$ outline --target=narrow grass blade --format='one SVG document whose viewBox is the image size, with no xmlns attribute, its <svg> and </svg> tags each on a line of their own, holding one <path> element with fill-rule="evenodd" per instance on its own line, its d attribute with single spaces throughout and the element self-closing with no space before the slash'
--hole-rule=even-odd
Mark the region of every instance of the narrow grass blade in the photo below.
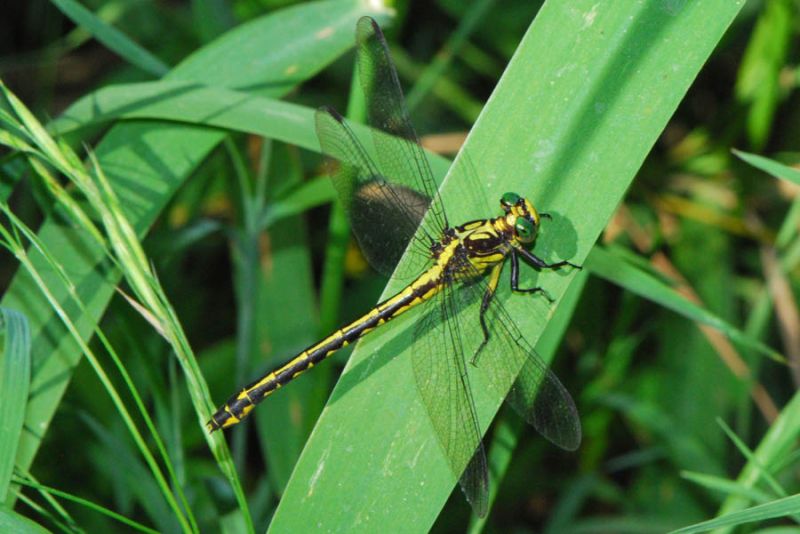
<svg viewBox="0 0 800 534">
<path fill-rule="evenodd" d="M 739 158 L 756 168 L 777 178 L 786 180 L 800 186 L 800 170 L 785 165 L 766 157 L 733 149 L 733 153 Z"/>
<path fill-rule="evenodd" d="M 169 66 L 164 63 L 148 51 L 140 46 L 123 33 L 96 16 L 75 0 L 51 0 L 57 7 L 78 26 L 83 28 L 95 37 L 100 42 L 131 64 L 156 77 L 161 77 L 169 71 Z"/>
<path fill-rule="evenodd" d="M 753 452 L 735 432 L 721 418 L 717 421 L 725 433 L 735 446 L 739 452 L 746 460 L 754 465 L 758 465 L 757 460 Z M 766 469 L 762 469 L 761 476 L 764 481 L 765 485 L 769 487 L 774 494 L 779 497 L 786 497 L 787 493 L 776 478 Z"/>
<path fill-rule="evenodd" d="M 107 508 L 101 506 L 91 501 L 60 490 L 36 483 L 32 481 L 17 478 L 17 482 L 38 490 L 51 496 L 58 497 L 64 500 L 72 502 L 104 515 L 139 532 L 145 532 L 149 534 L 154 534 L 158 532 L 142 524 L 132 520 Z"/>
<path fill-rule="evenodd" d="M 595 274 L 642 297 L 657 303 L 693 321 L 713 327 L 731 339 L 761 354 L 779 361 L 785 361 L 780 354 L 760 341 L 749 336 L 711 312 L 687 300 L 658 278 L 629 263 L 623 258 L 599 247 L 595 247 L 588 258 L 587 266 Z"/>
<path fill-rule="evenodd" d="M 721 516 L 714 519 L 682 528 L 674 531 L 675 534 L 688 534 L 698 532 L 703 532 L 722 527 L 730 527 L 772 519 L 785 517 L 800 513 L 800 495 L 795 495 Z"/>
<path fill-rule="evenodd" d="M 800 433 L 800 394 L 795 394 L 791 400 L 783 409 L 778 418 L 771 426 L 755 450 L 753 456 L 742 469 L 735 482 L 745 488 L 754 488 L 761 483 L 764 470 L 772 471 L 773 466 L 782 464 L 796 446 L 796 441 Z M 734 514 L 747 511 L 752 501 L 747 497 L 738 494 L 729 496 L 721 506 L 719 516 L 728 518 L 726 522 L 732 517 L 742 517 Z M 739 523 L 726 523 L 717 526 L 735 525 Z M 791 512 L 786 513 L 798 513 L 798 508 L 794 508 Z M 788 499 L 798 498 L 795 496 Z M 721 530 L 725 532 L 730 530 Z"/>
<path fill-rule="evenodd" d="M 747 498 L 758 503 L 764 503 L 769 501 L 771 495 L 757 489 L 751 488 L 747 488 L 728 479 L 703 473 L 685 471 L 681 473 L 682 477 L 693 482 L 699 486 L 711 491 L 728 495 L 736 495 Z"/>
</svg>

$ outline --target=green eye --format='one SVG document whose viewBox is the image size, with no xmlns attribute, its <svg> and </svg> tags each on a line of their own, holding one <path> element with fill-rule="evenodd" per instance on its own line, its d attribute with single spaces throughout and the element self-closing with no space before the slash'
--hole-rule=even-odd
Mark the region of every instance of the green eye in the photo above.
<svg viewBox="0 0 800 534">
<path fill-rule="evenodd" d="M 517 218 L 515 225 L 515 229 L 517 236 L 519 240 L 525 243 L 532 241 L 534 237 L 535 233 L 535 226 L 533 222 L 527 219 L 519 217 L 521 218 Z"/>
<path fill-rule="evenodd" d="M 520 197 L 516 193 L 508 192 L 502 196 L 501 200 L 501 204 L 506 207 L 510 207 L 517 204 L 520 200 Z"/>
</svg>

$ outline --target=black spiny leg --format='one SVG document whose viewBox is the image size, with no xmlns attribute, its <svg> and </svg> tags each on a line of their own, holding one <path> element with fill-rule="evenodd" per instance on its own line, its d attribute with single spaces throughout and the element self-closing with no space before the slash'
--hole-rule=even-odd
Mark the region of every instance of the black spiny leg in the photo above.
<svg viewBox="0 0 800 534">
<path fill-rule="evenodd" d="M 490 274 L 486 290 L 483 296 L 480 308 L 479 319 L 483 335 L 483 339 L 470 361 L 472 365 L 476 366 L 478 357 L 483 348 L 489 343 L 490 333 L 486 323 L 485 314 L 489 307 L 496 292 L 502 268 L 502 262 L 493 268 Z"/>
<path fill-rule="evenodd" d="M 517 252 L 523 256 L 525 260 L 540 269 L 556 269 L 567 266 L 578 269 L 582 269 L 582 267 L 567 261 L 561 261 L 550 264 L 539 258 L 524 248 L 512 250 L 512 263 L 514 258 L 513 252 Z"/>
<path fill-rule="evenodd" d="M 519 261 L 516 249 L 511 249 L 511 288 L 513 292 L 532 294 L 541 293 L 551 304 L 555 301 L 547 291 L 540 287 L 526 288 L 519 288 Z M 525 251 L 519 251 L 525 254 L 530 254 L 531 257 L 542 264 L 533 263 L 539 267 L 549 267 L 537 257 Z"/>
</svg>

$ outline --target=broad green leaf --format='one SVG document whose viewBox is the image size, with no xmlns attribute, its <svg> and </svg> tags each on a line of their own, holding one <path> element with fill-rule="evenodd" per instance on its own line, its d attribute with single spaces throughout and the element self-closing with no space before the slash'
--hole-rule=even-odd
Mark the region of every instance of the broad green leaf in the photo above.
<svg viewBox="0 0 800 534">
<path fill-rule="evenodd" d="M 88 127 L 119 119 L 153 119 L 168 120 L 195 125 L 205 125 L 259 135 L 299 146 L 310 150 L 319 151 L 319 143 L 314 132 L 314 109 L 304 106 L 224 88 L 202 86 L 192 83 L 167 81 L 120 85 L 100 90 L 79 100 L 60 117 L 49 125 L 50 130 L 56 135 L 69 135 Z M 430 154 L 431 164 L 443 174 L 450 162 L 442 157 Z M 356 134 L 367 138 L 371 135 L 366 127 L 354 123 Z"/>
<path fill-rule="evenodd" d="M 358 17 L 370 12 L 360 2 L 315 2 L 282 10 L 236 28 L 183 62 L 167 75 L 167 80 L 256 89 L 263 95 L 280 96 L 327 65 L 352 45 L 352 29 Z M 171 196 L 196 167 L 224 137 L 224 132 L 203 127 L 144 121 L 115 125 L 96 148 L 96 154 L 128 216 L 139 233 L 144 234 Z M 23 436 L 17 457 L 17 465 L 24 470 L 30 465 L 80 357 L 80 352 L 27 274 L 19 273 L 4 296 L 2 305 L 18 309 L 30 317 L 35 365 L 25 425 L 30 431 Z M 83 336 L 89 336 L 111 297 L 119 275 L 100 262 L 102 255 L 90 238 L 54 220 L 48 220 L 41 227 L 38 236 L 60 264 L 69 272 L 88 311 L 76 320 Z M 68 302 L 66 293 L 53 273 L 47 282 L 59 300 Z M 31 258 L 40 270 L 47 264 L 34 253 Z"/>
<path fill-rule="evenodd" d="M 87 127 L 105 124 L 120 119 L 155 119 L 199 125 L 205 125 L 260 135 L 291 143 L 317 151 L 319 144 L 313 132 L 313 109 L 295 104 L 222 87 L 210 87 L 191 82 L 177 81 L 149 82 L 117 85 L 101 89 L 78 100 L 58 118 L 47 126 L 54 135 L 68 135 Z"/>
<path fill-rule="evenodd" d="M 225 88 L 200 86 L 195 83 L 165 81 L 117 85 L 102 89 L 79 100 L 48 126 L 54 135 L 69 135 L 88 127 L 99 125 L 118 119 L 153 119 L 168 120 L 195 125 L 205 125 L 258 135 L 296 145 L 310 150 L 319 151 L 319 143 L 314 132 L 314 109 L 291 103 Z M 444 175 L 449 165 L 449 160 L 434 154 L 427 154 L 435 172 Z M 358 136 L 367 139 L 371 135 L 366 127 L 353 123 L 352 128 Z"/>
<path fill-rule="evenodd" d="M 743 2 L 726 0 L 687 2 L 600 3 L 590 0 L 546 2 L 530 28 L 471 133 L 464 150 L 469 155 L 489 199 L 498 199 L 504 191 L 515 191 L 531 198 L 542 210 L 552 214 L 534 250 L 546 259 L 567 258 L 580 263 L 587 255 L 662 129 Z M 430 528 L 456 482 L 439 447 L 418 396 L 407 352 L 413 330 L 400 318 L 400 324 L 374 332 L 357 347 L 298 463 L 270 528 L 275 532 L 318 530 L 337 531 L 424 531 Z M 553 310 L 543 303 L 514 297 L 506 302 L 529 341 L 535 344 Z M 470 202 L 458 175 L 451 173 L 441 190 L 450 220 L 455 224 L 474 216 L 487 217 L 484 206 Z M 470 377 L 482 426 L 487 427 L 502 401 L 486 389 L 480 370 Z M 562 273 L 541 273 L 535 282 L 559 299 L 573 276 Z M 386 296 L 399 288 L 396 282 L 387 289 Z"/>
<path fill-rule="evenodd" d="M 29 326 L 26 318 L 16 311 L 0 307 L 0 338 L 2 342 L 2 353 L 0 353 L 0 412 L 0 503 L 6 502 L 18 445 L 22 431 L 25 409 L 29 391 L 31 368 L 31 343 Z"/>
<path fill-rule="evenodd" d="M 5 532 L 12 532 L 20 534 L 39 534 L 50 533 L 47 529 L 36 523 L 30 519 L 4 506 L 0 506 L 0 531 Z"/>
</svg>

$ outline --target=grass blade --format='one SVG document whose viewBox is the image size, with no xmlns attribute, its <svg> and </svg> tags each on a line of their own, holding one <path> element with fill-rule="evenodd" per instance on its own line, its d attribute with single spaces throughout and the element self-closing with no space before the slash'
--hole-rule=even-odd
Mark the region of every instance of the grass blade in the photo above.
<svg viewBox="0 0 800 534">
<path fill-rule="evenodd" d="M 0 357 L 0 418 L 0 503 L 7 502 L 9 487 L 14 466 L 14 460 L 22 431 L 26 404 L 29 391 L 31 368 L 31 341 L 28 321 L 22 314 L 10 309 L 0 308 L 0 333 L 3 345 Z"/>
<path fill-rule="evenodd" d="M 795 447 L 797 438 L 800 433 L 800 395 L 796 394 L 782 410 L 777 420 L 773 423 L 736 479 L 736 483 L 745 489 L 755 488 L 763 479 L 764 470 L 772 471 L 773 466 L 782 464 Z M 738 524 L 740 522 L 728 522 L 738 517 L 750 517 L 747 510 L 755 510 L 747 508 L 751 502 L 750 498 L 739 494 L 731 494 L 720 507 L 719 518 L 726 517 L 726 522 L 718 525 L 719 527 Z M 795 507 L 785 513 L 798 513 L 798 508 Z M 783 499 L 769 504 L 783 503 L 787 500 Z M 741 512 L 743 516 L 735 515 Z M 781 508 L 782 504 L 775 505 Z"/>
<path fill-rule="evenodd" d="M 50 531 L 26 517 L 4 506 L 0 506 L 0 531 L 7 532 L 13 532 L 21 534 L 44 534 Z"/>
<path fill-rule="evenodd" d="M 156 77 L 164 76 L 169 70 L 169 66 L 164 63 L 148 51 L 140 46 L 123 33 L 96 16 L 90 11 L 74 0 L 51 0 L 57 7 L 78 26 L 83 28 L 91 34 L 99 41 L 131 64 Z"/>
<path fill-rule="evenodd" d="M 587 261 L 587 265 L 593 273 L 615 284 L 661 305 L 690 320 L 713 327 L 731 339 L 763 355 L 779 361 L 786 361 L 780 354 L 762 342 L 749 336 L 710 311 L 689 301 L 658 278 L 627 262 L 624 257 L 599 247 L 594 247 Z"/>
<path fill-rule="evenodd" d="M 754 167 L 777 178 L 786 180 L 800 186 L 800 170 L 785 165 L 766 157 L 737 150 L 732 150 L 735 155 Z"/>
<path fill-rule="evenodd" d="M 716 528 L 736 526 L 759 521 L 785 517 L 794 514 L 800 513 L 800 495 L 796 495 L 779 499 L 774 501 L 721 516 L 711 520 L 699 523 L 676 530 L 675 533 L 686 534 L 698 532 L 705 532 Z"/>
</svg>

